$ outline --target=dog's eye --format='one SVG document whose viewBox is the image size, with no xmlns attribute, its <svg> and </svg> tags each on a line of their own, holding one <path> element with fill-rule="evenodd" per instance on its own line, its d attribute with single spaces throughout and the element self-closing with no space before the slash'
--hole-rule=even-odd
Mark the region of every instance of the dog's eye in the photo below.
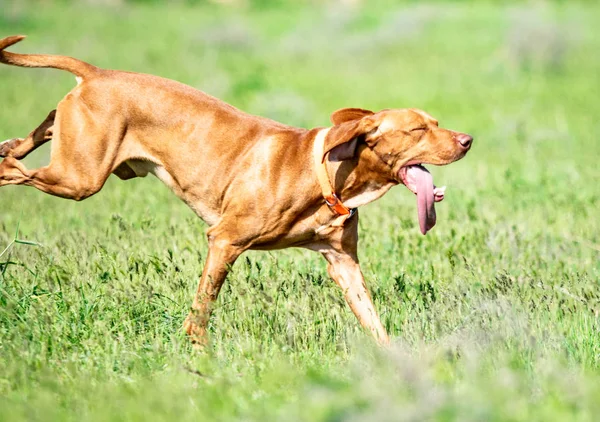
<svg viewBox="0 0 600 422">
<path fill-rule="evenodd" d="M 420 127 L 422 128 L 416 128 L 411 130 L 411 133 L 416 133 L 418 135 L 423 136 L 424 134 L 427 130 L 425 127 Z"/>
</svg>

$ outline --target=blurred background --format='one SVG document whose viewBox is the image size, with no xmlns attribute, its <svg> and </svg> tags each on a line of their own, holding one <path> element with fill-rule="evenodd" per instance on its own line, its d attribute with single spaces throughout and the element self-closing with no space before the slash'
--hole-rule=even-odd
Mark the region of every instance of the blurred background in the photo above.
<svg viewBox="0 0 600 422">
<path fill-rule="evenodd" d="M 303 420 L 420 420 L 424 415 L 449 420 L 517 420 L 594 419 L 598 412 L 600 376 L 600 192 L 598 188 L 600 147 L 600 3 L 593 1 L 310 1 L 302 0 L 140 1 L 106 0 L 58 1 L 0 0 L 0 36 L 29 35 L 11 51 L 70 55 L 105 68 L 156 74 L 191 85 L 250 113 L 306 128 L 329 125 L 329 115 L 338 108 L 421 108 L 439 120 L 441 126 L 472 134 L 475 144 L 465 159 L 444 168 L 429 166 L 437 185 L 447 185 L 446 200 L 437 206 L 438 224 L 425 238 L 418 233 L 414 196 L 401 186 L 360 211 L 360 260 L 376 305 L 397 346 L 380 361 L 327 276 L 320 258 L 303 250 L 247 254 L 238 263 L 225 286 L 211 324 L 213 343 L 207 358 L 193 357 L 180 331 L 206 254 L 205 224 L 153 177 L 123 182 L 112 176 L 100 193 L 81 203 L 60 200 L 22 186 L 0 188 L 0 251 L 17 236 L 44 246 L 13 245 L 0 259 L 0 392 L 7 397 L 0 419 L 65 419 L 76 409 L 100 420 L 170 419 L 171 411 L 191 420 L 199 414 L 245 420 L 294 415 Z M 0 66 L 0 139 L 24 136 L 37 126 L 76 82 L 67 72 Z M 49 158 L 49 145 L 24 160 L 28 167 L 42 166 Z M 180 369 L 190 363 L 214 381 L 206 382 Z M 152 397 L 153 408 L 138 405 Z"/>
</svg>

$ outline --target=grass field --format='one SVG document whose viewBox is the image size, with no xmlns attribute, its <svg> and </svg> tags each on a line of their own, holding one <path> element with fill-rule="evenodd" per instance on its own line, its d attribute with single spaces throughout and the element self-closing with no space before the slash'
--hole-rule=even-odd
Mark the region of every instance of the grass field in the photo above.
<svg viewBox="0 0 600 422">
<path fill-rule="evenodd" d="M 490 3 L 369 2 L 368 7 L 299 2 L 289 5 L 230 7 L 206 4 L 163 6 L 159 4 L 0 2 L 0 36 L 23 33 L 30 36 L 13 51 L 72 55 L 100 66 L 157 74 L 195 86 L 249 112 L 306 127 L 327 126 L 329 113 L 341 107 L 386 108 L 419 106 L 439 119 L 441 125 L 474 134 L 476 144 L 464 160 L 444 168 L 429 167 L 437 183 L 449 185 L 445 201 L 438 206 L 438 225 L 425 237 L 419 234 L 413 194 L 401 186 L 361 210 L 360 260 L 376 305 L 394 341 L 390 350 L 379 350 L 358 325 L 317 254 L 299 250 L 247 253 L 237 262 L 222 291 L 211 324 L 211 345 L 205 353 L 194 352 L 181 331 L 206 255 L 205 224 L 153 177 L 123 182 L 112 176 L 100 194 L 80 203 L 53 198 L 25 186 L 0 189 L 0 251 L 11 245 L 0 257 L 0 421 L 236 420 L 375 421 L 396 420 L 596 420 L 600 410 L 600 201 L 598 158 L 600 154 L 600 4 L 567 2 L 496 6 Z M 75 83 L 71 75 L 54 70 L 32 70 L 0 66 L 0 139 L 26 135 Z M 48 162 L 48 147 L 24 160 L 30 168 Z M 12 243 L 16 237 L 41 244 Z"/>
</svg>

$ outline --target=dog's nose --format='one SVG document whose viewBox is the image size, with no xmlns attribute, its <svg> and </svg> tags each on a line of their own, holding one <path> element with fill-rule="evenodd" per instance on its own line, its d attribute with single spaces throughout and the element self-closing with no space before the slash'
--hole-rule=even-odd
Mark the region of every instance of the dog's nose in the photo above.
<svg viewBox="0 0 600 422">
<path fill-rule="evenodd" d="M 473 140 L 472 136 L 465 134 L 461 133 L 457 135 L 456 134 L 455 138 L 457 141 L 463 148 L 468 149 L 470 148 Z"/>
</svg>

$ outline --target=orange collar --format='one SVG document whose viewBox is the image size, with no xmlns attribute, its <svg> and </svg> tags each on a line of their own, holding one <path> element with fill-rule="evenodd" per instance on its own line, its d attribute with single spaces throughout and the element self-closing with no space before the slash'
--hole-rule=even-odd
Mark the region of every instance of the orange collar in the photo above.
<svg viewBox="0 0 600 422">
<path fill-rule="evenodd" d="M 338 216 L 332 224 L 332 226 L 342 226 L 354 213 L 356 209 L 350 209 L 344 205 L 335 193 L 328 175 L 324 151 L 324 142 L 330 128 L 319 130 L 316 136 L 313 147 L 313 154 L 315 170 L 322 193 L 326 203 L 333 212 L 338 215 Z"/>
</svg>

